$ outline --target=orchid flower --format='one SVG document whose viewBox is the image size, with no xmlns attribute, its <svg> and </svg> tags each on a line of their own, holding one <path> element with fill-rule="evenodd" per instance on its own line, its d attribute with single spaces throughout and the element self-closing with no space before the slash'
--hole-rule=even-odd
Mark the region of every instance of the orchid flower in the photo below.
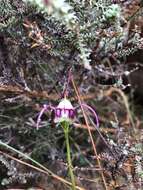
<svg viewBox="0 0 143 190">
<path fill-rule="evenodd" d="M 49 111 L 54 111 L 55 119 L 54 117 L 54 122 L 56 123 L 60 123 L 65 121 L 71 124 L 73 123 L 76 113 L 77 107 L 73 107 L 72 103 L 65 97 L 65 98 L 60 101 L 58 105 L 58 106 L 55 107 L 50 105 L 44 104 L 42 109 L 39 114 L 37 121 L 36 128 L 39 129 L 40 125 L 39 126 L 41 119 L 41 118 L 44 113 L 45 112 L 51 110 Z M 96 126 L 99 127 L 99 120 L 97 115 L 94 109 L 92 108 L 88 105 L 84 103 L 83 102 L 82 106 L 87 109 L 91 112 L 92 112 L 94 117 L 95 117 L 96 121 Z"/>
</svg>

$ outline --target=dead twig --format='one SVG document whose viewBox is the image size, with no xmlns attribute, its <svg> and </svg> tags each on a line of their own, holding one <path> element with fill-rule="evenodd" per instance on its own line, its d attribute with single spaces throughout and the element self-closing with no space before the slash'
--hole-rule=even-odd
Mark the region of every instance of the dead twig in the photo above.
<svg viewBox="0 0 143 190">
<path fill-rule="evenodd" d="M 78 89 L 72 77 L 71 80 L 71 81 L 77 97 L 79 103 L 84 117 L 85 121 L 89 134 L 93 148 L 95 156 L 97 157 L 97 161 L 100 169 L 101 171 L 100 170 L 101 175 L 104 185 L 105 189 L 108 190 L 107 184 L 105 179 L 104 174 L 102 170 L 103 170 L 99 159 L 98 156 L 96 148 L 92 135 L 89 124 L 88 123 L 88 119 L 85 113 L 84 108 L 83 108 L 81 99 L 79 93 Z"/>
<path fill-rule="evenodd" d="M 0 92 L 12 93 L 16 95 L 21 95 L 21 94 L 26 96 L 30 98 L 39 98 L 53 100 L 58 100 L 59 98 L 60 97 L 56 94 L 49 94 L 45 91 L 38 91 L 34 90 L 32 91 L 28 91 L 23 88 L 18 87 L 20 86 L 4 85 L 0 85 Z M 85 100 L 86 99 L 91 99 L 95 97 L 95 93 L 90 93 L 92 94 L 85 95 L 81 95 L 80 97 Z M 76 97 L 71 97 L 71 100 L 75 100 L 78 98 Z"/>
</svg>

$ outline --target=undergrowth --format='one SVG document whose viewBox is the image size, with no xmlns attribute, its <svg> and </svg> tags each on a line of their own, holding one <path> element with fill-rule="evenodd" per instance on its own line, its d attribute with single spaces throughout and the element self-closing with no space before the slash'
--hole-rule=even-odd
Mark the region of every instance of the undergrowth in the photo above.
<svg viewBox="0 0 143 190">
<path fill-rule="evenodd" d="M 96 1 L 92 0 L 87 1 L 81 0 L 60 1 L 56 0 L 51 1 L 33 0 L 1 0 L 0 3 L 0 144 L 1 142 L 0 151 L 0 189 L 13 188 L 28 188 L 32 187 L 50 190 L 67 189 L 71 186 L 66 158 L 66 147 L 62 128 L 56 125 L 54 121 L 54 112 L 47 111 L 42 117 L 39 131 L 35 128 L 39 111 L 41 111 L 43 103 L 56 107 L 62 98 L 65 89 L 67 89 L 68 94 L 67 98 L 71 101 L 74 108 L 81 107 L 81 109 L 77 109 L 76 116 L 69 130 L 70 151 L 72 159 L 74 177 L 78 189 L 135 189 L 142 189 L 143 183 L 142 137 L 143 133 L 142 126 L 143 122 L 141 101 L 142 97 L 142 75 L 143 41 L 142 34 L 143 30 L 142 15 L 142 4 L 139 0 L 123 1 L 100 0 Z M 87 103 L 91 108 L 97 112 L 100 123 L 99 130 L 97 128 L 94 116 L 86 109 L 82 107 L 82 103 Z M 73 80 L 67 85 L 70 70 L 72 70 Z M 136 97 L 140 101 L 138 106 L 136 101 Z M 42 165 L 36 165 L 34 161 Z"/>
</svg>

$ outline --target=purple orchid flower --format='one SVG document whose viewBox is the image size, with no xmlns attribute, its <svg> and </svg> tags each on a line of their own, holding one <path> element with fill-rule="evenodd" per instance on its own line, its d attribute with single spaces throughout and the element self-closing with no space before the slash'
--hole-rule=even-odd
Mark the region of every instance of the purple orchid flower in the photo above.
<svg viewBox="0 0 143 190">
<path fill-rule="evenodd" d="M 74 108 L 70 101 L 66 98 L 62 99 L 58 105 L 59 106 L 54 107 L 49 105 L 43 105 L 43 107 L 38 116 L 36 127 L 38 130 L 40 126 L 40 124 L 39 126 L 41 119 L 41 118 L 45 111 L 54 111 L 55 116 L 54 121 L 56 123 L 60 123 L 64 121 L 66 121 L 70 123 L 70 124 L 73 123 L 76 113 L 77 107 Z M 96 126 L 99 127 L 99 120 L 97 115 L 93 108 L 92 108 L 88 105 L 83 103 L 82 106 L 92 112 L 96 120 Z"/>
</svg>

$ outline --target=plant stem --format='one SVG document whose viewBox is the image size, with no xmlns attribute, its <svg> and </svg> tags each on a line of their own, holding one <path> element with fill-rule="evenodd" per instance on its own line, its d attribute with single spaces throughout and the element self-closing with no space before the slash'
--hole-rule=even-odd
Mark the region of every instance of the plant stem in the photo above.
<svg viewBox="0 0 143 190">
<path fill-rule="evenodd" d="M 66 143 L 67 155 L 67 159 L 68 163 L 69 173 L 71 180 L 72 186 L 72 190 L 76 190 L 75 178 L 74 177 L 73 170 L 71 169 L 73 169 L 71 157 L 70 151 L 69 136 L 69 123 L 67 122 L 63 122 L 62 124 L 64 131 Z"/>
</svg>

